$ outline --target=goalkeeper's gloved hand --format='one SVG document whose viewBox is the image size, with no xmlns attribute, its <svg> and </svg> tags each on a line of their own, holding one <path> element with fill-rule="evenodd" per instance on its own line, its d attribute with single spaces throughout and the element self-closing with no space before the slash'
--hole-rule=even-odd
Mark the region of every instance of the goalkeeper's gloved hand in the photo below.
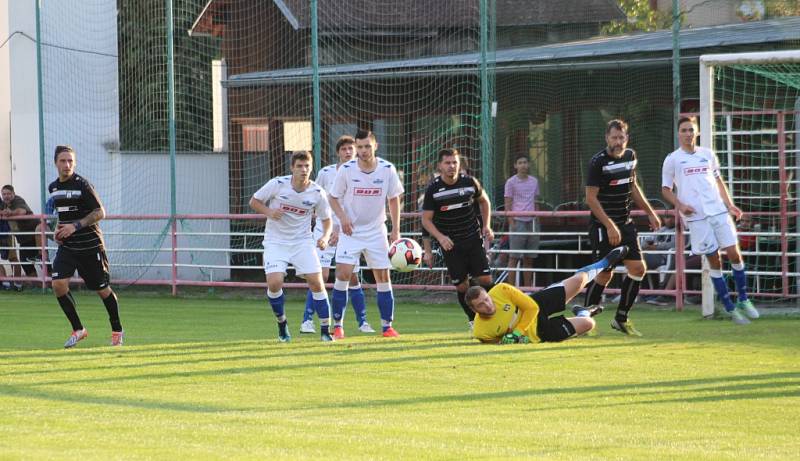
<svg viewBox="0 0 800 461">
<path fill-rule="evenodd" d="M 520 332 L 516 330 L 503 336 L 500 341 L 500 344 L 528 344 L 530 341 L 528 337 L 524 335 Z"/>
</svg>

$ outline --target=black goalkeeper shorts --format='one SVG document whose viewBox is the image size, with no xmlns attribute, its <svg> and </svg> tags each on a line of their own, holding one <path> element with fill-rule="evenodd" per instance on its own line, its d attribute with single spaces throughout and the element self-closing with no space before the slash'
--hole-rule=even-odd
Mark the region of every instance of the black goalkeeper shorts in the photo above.
<svg viewBox="0 0 800 461">
<path fill-rule="evenodd" d="M 564 286 L 560 284 L 550 286 L 530 296 L 539 305 L 539 311 L 537 321 L 537 334 L 542 342 L 559 342 L 569 338 L 576 333 L 574 326 L 562 315 L 551 317 L 549 316 L 555 313 L 564 311 L 566 306 L 566 292 Z"/>
</svg>

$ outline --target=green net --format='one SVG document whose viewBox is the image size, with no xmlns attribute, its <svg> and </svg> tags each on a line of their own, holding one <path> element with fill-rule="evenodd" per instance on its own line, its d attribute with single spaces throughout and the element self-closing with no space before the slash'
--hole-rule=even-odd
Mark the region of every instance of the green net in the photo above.
<svg viewBox="0 0 800 461">
<path fill-rule="evenodd" d="M 338 137 L 366 127 L 377 135 L 380 155 L 397 165 L 405 185 L 404 211 L 417 211 L 423 190 L 435 173 L 435 155 L 441 147 L 458 147 L 470 172 L 484 183 L 495 209 L 503 204 L 503 187 L 517 155 L 527 156 L 540 183 L 540 209 L 582 210 L 588 159 L 605 146 L 604 127 L 609 118 L 621 117 L 630 123 L 631 146 L 639 152 L 639 178 L 647 196 L 660 208 L 660 162 L 673 148 L 673 77 L 669 55 L 669 7 L 632 1 L 585 0 L 518 2 L 514 0 L 131 0 L 43 1 L 41 5 L 42 91 L 45 185 L 56 177 L 51 154 L 56 144 L 71 144 L 78 151 L 78 171 L 95 184 L 110 215 L 177 215 L 179 280 L 260 280 L 262 220 L 189 218 L 184 215 L 249 214 L 248 198 L 269 179 L 287 173 L 292 150 L 313 150 L 320 158 L 317 168 L 336 161 L 333 148 Z M 682 111 L 697 111 L 698 88 L 697 55 L 747 34 L 759 38 L 741 46 L 756 46 L 766 30 L 777 47 L 796 47 L 797 18 L 784 18 L 770 26 L 743 23 L 729 2 L 703 2 L 685 11 L 681 73 Z M 731 115 L 734 159 L 720 153 L 723 164 L 736 166 L 731 189 L 754 211 L 776 212 L 777 167 L 767 151 L 778 144 L 777 116 Z M 787 174 L 795 178 L 794 96 L 798 74 L 792 64 L 727 67 L 718 77 L 719 102 L 730 111 L 783 110 Z M 164 280 L 172 277 L 171 220 L 163 219 L 108 220 L 104 223 L 115 280 Z M 553 220 L 542 231 L 553 233 L 585 234 L 585 220 Z M 581 261 L 554 261 L 546 254 L 536 267 L 569 271 Z M 413 236 L 421 230 L 418 219 L 405 219 L 402 231 Z M 36 115 L 24 114 L 14 121 L 36 127 Z M 779 225 L 773 215 L 762 215 L 764 230 Z M 407 277 L 426 284 L 425 271 Z M 495 230 L 506 231 L 504 219 L 495 219 Z M 587 253 L 577 246 L 551 249 Z M 787 210 L 797 206 L 789 189 Z M 649 32 L 620 37 L 610 35 L 635 31 Z M 691 29 L 714 25 L 693 36 Z M 168 72 L 173 71 L 174 87 L 169 87 Z M 167 104 L 172 90 L 175 111 Z M 729 122 L 717 116 L 719 127 Z"/>
<path fill-rule="evenodd" d="M 735 201 L 748 215 L 738 225 L 741 234 L 740 245 L 745 253 L 749 271 L 760 275 L 751 275 L 751 284 L 755 291 L 782 294 L 797 293 L 797 276 L 783 276 L 784 270 L 796 274 L 798 266 L 797 243 L 798 218 L 795 213 L 800 211 L 797 195 L 799 161 L 797 140 L 800 128 L 800 63 L 795 62 L 783 63 L 715 65 L 714 79 L 715 135 L 714 143 L 727 183 Z"/>
</svg>

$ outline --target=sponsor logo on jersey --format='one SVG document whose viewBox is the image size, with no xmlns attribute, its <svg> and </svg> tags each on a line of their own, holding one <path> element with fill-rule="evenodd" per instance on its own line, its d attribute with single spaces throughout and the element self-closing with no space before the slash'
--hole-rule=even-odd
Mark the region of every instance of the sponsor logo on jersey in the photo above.
<svg viewBox="0 0 800 461">
<path fill-rule="evenodd" d="M 308 206 L 313 206 L 314 204 L 313 202 L 306 200 L 305 199 L 302 203 L 303 205 Z"/>
<path fill-rule="evenodd" d="M 381 184 L 385 182 L 381 179 L 375 179 L 373 182 L 373 184 Z"/>
<path fill-rule="evenodd" d="M 50 196 L 54 199 L 73 199 L 73 198 L 77 199 L 82 197 L 82 190 L 53 190 Z"/>
<path fill-rule="evenodd" d="M 440 207 L 440 211 L 448 211 L 457 209 L 469 206 L 472 204 L 472 200 L 468 200 L 470 201 L 461 202 L 447 205 L 444 205 Z"/>
<path fill-rule="evenodd" d="M 612 172 L 624 170 L 631 170 L 635 168 L 637 164 L 638 160 L 630 160 L 630 161 L 614 164 L 614 162 L 610 162 L 605 166 L 601 169 L 606 172 Z"/>
<path fill-rule="evenodd" d="M 378 188 L 357 187 L 353 189 L 353 194 L 356 196 L 372 196 L 370 197 L 379 196 L 382 194 L 382 189 Z"/>
<path fill-rule="evenodd" d="M 626 184 L 632 182 L 633 177 L 627 177 L 629 178 L 624 178 L 620 179 L 610 180 L 609 185 L 613 186 Z"/>
<path fill-rule="evenodd" d="M 309 211 L 306 209 L 295 206 L 289 204 L 281 203 L 279 208 L 282 211 L 299 215 L 306 215 Z"/>
<path fill-rule="evenodd" d="M 685 176 L 701 174 L 705 174 L 708 172 L 709 168 L 708 166 L 704 165 L 705 166 L 685 167 L 683 170 Z"/>
<path fill-rule="evenodd" d="M 503 309 L 503 311 L 507 312 L 510 311 L 512 306 L 509 304 L 504 304 Z"/>
</svg>

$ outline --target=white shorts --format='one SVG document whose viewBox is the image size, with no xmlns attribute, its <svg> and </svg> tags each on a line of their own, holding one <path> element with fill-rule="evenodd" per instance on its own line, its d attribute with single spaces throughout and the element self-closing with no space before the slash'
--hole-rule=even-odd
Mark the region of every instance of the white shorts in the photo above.
<svg viewBox="0 0 800 461">
<path fill-rule="evenodd" d="M 711 254 L 717 251 L 737 244 L 737 235 L 735 225 L 730 215 L 726 212 L 721 214 L 710 216 L 700 220 L 686 222 L 690 232 L 691 252 L 696 255 L 706 255 Z"/>
<path fill-rule="evenodd" d="M 337 263 L 351 264 L 351 265 L 358 266 L 362 254 L 364 255 L 368 269 L 391 269 L 391 264 L 388 255 L 389 245 L 385 225 L 382 231 L 376 231 L 373 235 L 353 237 L 340 233 L 336 254 L 336 259 Z"/>
<path fill-rule="evenodd" d="M 335 264 L 336 246 L 328 246 L 323 250 L 317 247 L 316 248 L 316 243 L 322 235 L 322 231 L 314 230 L 313 243 L 315 245 L 316 253 L 319 259 L 322 268 L 335 269 Z M 359 267 L 357 264 L 353 271 L 358 273 Z"/>
<path fill-rule="evenodd" d="M 316 254 L 314 244 L 310 241 L 290 245 L 274 243 L 265 243 L 263 256 L 264 266 L 264 270 L 266 274 L 280 272 L 285 273 L 289 264 L 294 266 L 296 274 L 301 275 L 308 274 L 321 273 L 321 266 Z"/>
</svg>

